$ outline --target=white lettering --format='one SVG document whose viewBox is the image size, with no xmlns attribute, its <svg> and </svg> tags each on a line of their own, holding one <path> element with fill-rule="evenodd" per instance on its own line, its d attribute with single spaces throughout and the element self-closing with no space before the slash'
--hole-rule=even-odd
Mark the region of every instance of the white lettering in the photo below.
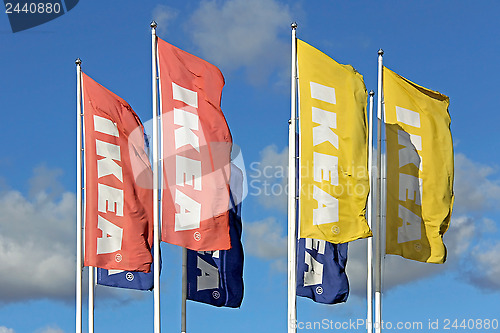
<svg viewBox="0 0 500 333">
<path fill-rule="evenodd" d="M 304 287 L 314 285 L 322 284 L 323 278 L 323 264 L 314 259 L 306 250 L 305 252 L 305 262 L 308 266 L 308 270 L 304 272 Z"/>
<path fill-rule="evenodd" d="M 316 186 L 314 186 L 313 193 L 313 199 L 318 202 L 318 208 L 313 209 L 313 225 L 318 225 L 328 223 L 339 222 L 339 214 L 338 199 L 333 197 L 328 193 Z"/>
<path fill-rule="evenodd" d="M 118 216 L 123 216 L 124 202 L 124 197 L 123 190 L 114 188 L 103 184 L 98 183 L 98 211 L 104 213 L 108 211 L 113 212 Z"/>
<path fill-rule="evenodd" d="M 175 214 L 175 231 L 186 230 L 190 230 L 195 229 L 200 227 L 201 208 L 201 204 L 197 202 L 182 192 L 176 189 L 175 196 L 175 204 L 179 205 L 179 212 Z"/>
<path fill-rule="evenodd" d="M 102 237 L 97 238 L 97 254 L 106 254 L 115 252 L 121 249 L 122 246 L 123 232 L 122 228 L 119 227 L 100 216 L 98 216 L 98 227 L 102 232 Z"/>
<path fill-rule="evenodd" d="M 326 111 L 318 108 L 312 107 L 312 121 L 320 125 L 313 128 L 313 147 L 327 141 L 331 143 L 335 148 L 339 149 L 338 139 L 338 135 L 332 130 L 337 128 L 336 113 Z"/>
<path fill-rule="evenodd" d="M 339 185 L 338 168 L 338 157 L 314 152 L 313 155 L 313 163 L 314 177 L 314 181 L 319 182 L 324 180 L 329 181 L 333 185 Z"/>
<path fill-rule="evenodd" d="M 413 164 L 422 171 L 423 167 L 422 160 L 421 156 L 419 155 L 417 151 L 422 149 L 421 137 L 416 135 L 412 135 L 407 133 L 403 131 L 398 131 L 398 144 L 405 147 L 399 150 L 399 167 L 401 167 L 411 163 Z"/>
<path fill-rule="evenodd" d="M 323 254 L 325 253 L 326 241 L 324 240 L 317 239 L 305 238 L 305 248 L 310 250 L 315 249 L 319 254 Z"/>
<path fill-rule="evenodd" d="M 415 201 L 415 204 L 421 206 L 422 190 L 422 179 L 415 177 L 411 175 L 400 173 L 399 176 L 399 201 L 406 201 L 409 199 Z"/>
<path fill-rule="evenodd" d="M 400 227 L 398 227 L 398 243 L 402 243 L 421 239 L 421 218 L 415 214 L 411 211 L 399 204 L 398 216 L 403 220 L 403 225 Z"/>
<path fill-rule="evenodd" d="M 182 87 L 173 82 L 172 81 L 173 99 L 176 100 L 181 101 L 188 105 L 192 106 L 193 107 L 198 108 L 198 105 L 197 92 L 189 90 L 189 89 Z"/>
<path fill-rule="evenodd" d="M 190 159 L 186 157 L 177 155 L 176 158 L 176 185 L 180 186 L 189 185 L 193 187 L 194 189 L 199 191 L 202 189 L 201 172 L 201 161 Z"/>
<path fill-rule="evenodd" d="M 198 124 L 199 118 L 197 114 L 196 114 L 179 109 L 174 109 L 174 124 L 182 126 L 174 130 L 175 142 L 175 150 L 186 145 L 190 145 L 199 152 L 199 139 L 197 135 L 192 130 L 198 130 Z"/>
<path fill-rule="evenodd" d="M 119 180 L 123 183 L 122 168 L 113 160 L 120 161 L 121 159 L 120 147 L 116 145 L 98 140 L 96 140 L 96 154 L 105 158 L 97 160 L 98 179 L 99 178 L 109 175 L 113 175 Z"/>
<path fill-rule="evenodd" d="M 314 82 L 310 82 L 311 97 L 314 99 L 320 100 L 328 103 L 335 104 L 336 104 L 336 99 L 335 90 L 334 88 L 319 84 Z"/>
<path fill-rule="evenodd" d="M 397 121 L 404 124 L 415 127 L 420 128 L 420 117 L 419 113 L 414 111 L 397 106 L 396 107 L 396 113 Z"/>
<path fill-rule="evenodd" d="M 117 137 L 119 137 L 119 134 L 116 123 L 113 122 L 109 119 L 94 115 L 93 120 L 94 118 L 94 128 L 96 132 L 99 132 Z"/>
<path fill-rule="evenodd" d="M 211 289 L 215 289 L 219 288 L 219 272 L 217 268 L 204 261 L 198 254 L 197 259 L 197 267 L 201 272 L 201 276 L 197 276 L 197 291 Z"/>
</svg>

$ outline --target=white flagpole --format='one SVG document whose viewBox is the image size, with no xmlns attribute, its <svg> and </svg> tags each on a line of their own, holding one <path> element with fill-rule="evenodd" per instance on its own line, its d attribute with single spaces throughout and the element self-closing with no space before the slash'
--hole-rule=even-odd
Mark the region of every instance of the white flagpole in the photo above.
<svg viewBox="0 0 500 333">
<path fill-rule="evenodd" d="M 367 219 L 370 229 L 371 229 L 373 225 L 372 221 L 373 215 L 372 213 L 373 209 L 372 201 L 373 197 L 373 117 L 374 95 L 373 89 L 369 93 L 369 112 L 368 151 L 368 170 L 370 191 L 368 196 Z M 373 271 L 372 267 L 373 253 L 373 237 L 369 237 L 367 241 L 367 320 L 366 325 L 368 333 L 373 333 Z"/>
<path fill-rule="evenodd" d="M 186 333 L 186 312 L 187 290 L 187 248 L 182 248 L 182 290 L 181 311 L 181 333 Z"/>
<path fill-rule="evenodd" d="M 375 332 L 379 333 L 383 330 L 381 326 L 382 320 L 381 296 L 382 278 L 381 269 L 382 251 L 381 252 L 382 245 L 381 225 L 382 215 L 382 204 L 383 204 L 381 180 L 382 166 L 382 149 L 381 145 L 382 127 L 383 88 L 383 77 L 382 73 L 383 67 L 383 51 L 381 48 L 378 52 L 378 82 L 377 105 L 377 187 L 377 196 L 376 209 L 377 213 L 376 226 L 376 240 L 375 271 Z"/>
<path fill-rule="evenodd" d="M 88 333 L 94 333 L 94 298 L 95 280 L 94 282 L 95 271 L 93 266 L 89 266 L 88 269 L 89 276 L 88 287 Z"/>
<path fill-rule="evenodd" d="M 81 104 L 82 106 L 81 85 L 81 61 L 78 57 L 75 62 L 77 73 L 77 152 L 76 156 L 77 162 L 77 195 L 76 234 L 77 239 L 76 240 L 77 245 L 76 254 L 76 333 L 82 333 L 82 210 L 82 133 L 82 111 Z"/>
<path fill-rule="evenodd" d="M 157 57 L 156 45 L 157 47 L 156 31 L 157 24 L 153 20 L 150 25 L 152 37 L 152 73 L 153 105 L 153 142 L 152 146 L 153 150 L 153 211 L 154 237 L 153 236 L 154 257 L 154 333 L 161 333 L 160 308 L 160 246 L 159 223 L 159 198 L 158 193 L 159 189 L 158 178 L 159 174 L 158 167 L 158 149 L 159 145 L 158 138 L 158 108 L 157 75 L 157 65 L 156 61 Z"/>
<path fill-rule="evenodd" d="M 288 312 L 287 321 L 288 333 L 296 333 L 296 243 L 297 239 L 296 232 L 296 119 L 297 107 L 296 103 L 297 97 L 297 69 L 296 32 L 297 24 L 292 22 L 292 67 L 291 71 L 292 75 L 291 82 L 291 116 L 289 124 L 289 163 L 288 186 Z"/>
</svg>

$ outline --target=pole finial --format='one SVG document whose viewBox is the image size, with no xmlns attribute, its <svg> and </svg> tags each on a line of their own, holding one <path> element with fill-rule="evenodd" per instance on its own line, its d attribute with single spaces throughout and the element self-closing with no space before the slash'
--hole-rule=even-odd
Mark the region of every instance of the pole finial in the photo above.
<svg viewBox="0 0 500 333">
<path fill-rule="evenodd" d="M 81 65 L 82 62 L 80 58 L 78 58 L 75 60 L 75 64 L 77 65 Z"/>
<path fill-rule="evenodd" d="M 373 90 L 370 90 L 369 94 L 370 96 L 374 96 L 374 94 L 375 94 Z"/>
<path fill-rule="evenodd" d="M 156 28 L 157 27 L 157 23 L 153 20 L 150 24 L 151 29 L 152 28 Z"/>
<path fill-rule="evenodd" d="M 379 49 L 378 51 L 378 55 L 383 55 L 384 53 L 383 49 Z"/>
<path fill-rule="evenodd" d="M 292 22 L 291 24 L 291 28 L 294 29 L 296 29 L 298 25 L 297 24 L 296 22 Z"/>
</svg>

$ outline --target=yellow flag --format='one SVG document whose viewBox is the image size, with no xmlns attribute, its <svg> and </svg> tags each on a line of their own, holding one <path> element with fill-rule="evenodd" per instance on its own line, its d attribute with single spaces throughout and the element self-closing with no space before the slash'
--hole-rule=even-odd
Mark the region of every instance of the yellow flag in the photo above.
<svg viewBox="0 0 500 333">
<path fill-rule="evenodd" d="M 365 218 L 366 205 L 369 186 L 367 168 L 367 120 L 366 116 L 367 94 L 362 75 L 356 72 L 352 66 L 339 64 L 325 54 L 304 42 L 297 39 L 300 111 L 299 115 L 300 129 L 300 194 L 299 198 L 300 216 L 300 237 L 319 239 L 334 243 L 342 243 L 371 236 L 371 232 Z"/>
<path fill-rule="evenodd" d="M 422 262 L 443 263 L 446 259 L 446 250 L 442 238 L 449 225 L 454 198 L 453 189 L 454 168 L 452 139 L 450 129 L 450 117 L 448 112 L 449 100 L 447 96 L 420 86 L 402 77 L 385 67 L 383 71 L 387 145 L 387 205 L 386 228 L 386 252 Z"/>
</svg>

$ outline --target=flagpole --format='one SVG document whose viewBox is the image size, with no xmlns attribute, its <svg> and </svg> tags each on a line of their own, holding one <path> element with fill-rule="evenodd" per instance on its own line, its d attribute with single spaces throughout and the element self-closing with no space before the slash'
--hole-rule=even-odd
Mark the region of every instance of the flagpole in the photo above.
<svg viewBox="0 0 500 333">
<path fill-rule="evenodd" d="M 153 239 L 154 255 L 154 322 L 154 333 L 161 333 L 160 308 L 160 265 L 159 261 L 160 257 L 160 246 L 159 223 L 159 198 L 158 193 L 159 189 L 158 178 L 159 174 L 158 167 L 158 149 L 159 145 L 158 138 L 158 107 L 157 82 L 156 45 L 157 47 L 156 29 L 157 25 L 155 21 L 152 21 L 150 25 L 152 38 L 152 74 L 153 106 L 153 169 L 153 213 L 154 235 Z"/>
<path fill-rule="evenodd" d="M 382 124 L 383 85 L 383 77 L 382 73 L 383 67 L 383 51 L 381 48 L 378 52 L 378 82 L 377 105 L 377 184 L 377 193 L 376 210 L 377 214 L 376 221 L 376 242 L 375 265 L 375 332 L 379 333 L 383 330 L 381 326 L 382 320 L 381 296 L 382 282 L 381 265 L 382 253 L 381 249 L 382 245 L 381 225 L 382 205 L 383 201 L 382 194 L 381 178 L 382 168 L 382 146 L 381 148 Z"/>
<path fill-rule="evenodd" d="M 373 216 L 372 212 L 373 208 L 372 202 L 373 196 L 373 144 L 373 117 L 374 95 L 373 89 L 369 93 L 369 112 L 368 151 L 368 165 L 369 185 L 370 189 L 368 197 L 367 215 L 368 224 L 371 230 L 373 225 L 372 220 Z M 369 237 L 367 240 L 367 321 L 366 325 L 368 333 L 373 333 L 373 270 L 372 266 L 373 256 L 373 238 Z"/>
<path fill-rule="evenodd" d="M 77 197 L 76 232 L 76 241 L 77 245 L 76 254 L 76 333 L 82 333 L 82 123 L 81 116 L 82 118 L 81 98 L 81 61 L 78 57 L 75 62 L 77 74 L 77 148 L 77 152 L 76 156 L 77 164 Z"/>
<path fill-rule="evenodd" d="M 181 311 L 181 333 L 186 333 L 186 311 L 187 289 L 187 248 L 182 247 L 182 290 Z"/>
<path fill-rule="evenodd" d="M 297 238 L 296 233 L 296 149 L 296 114 L 297 107 L 296 103 L 297 93 L 297 71 L 296 64 L 297 60 L 296 41 L 296 31 L 297 25 L 295 22 L 291 24 L 292 34 L 292 67 L 291 71 L 292 75 L 291 82 L 291 115 L 289 123 L 289 163 L 288 186 L 288 316 L 287 321 L 288 333 L 296 333 L 296 242 Z"/>
<path fill-rule="evenodd" d="M 95 274 L 93 266 L 89 266 L 88 269 L 89 276 L 88 287 L 88 333 L 94 333 L 94 293 L 95 283 L 94 278 Z"/>
</svg>

